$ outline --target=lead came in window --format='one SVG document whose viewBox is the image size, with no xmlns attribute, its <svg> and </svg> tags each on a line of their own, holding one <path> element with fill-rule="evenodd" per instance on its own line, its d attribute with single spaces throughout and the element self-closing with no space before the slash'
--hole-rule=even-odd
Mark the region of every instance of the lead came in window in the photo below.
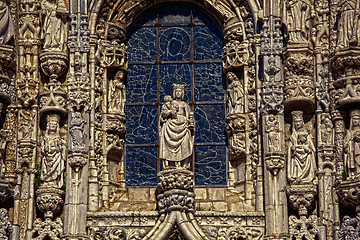
<svg viewBox="0 0 360 240">
<path fill-rule="evenodd" d="M 152 9 L 142 17 L 140 17 L 141 21 L 134 25 L 127 42 L 129 55 L 129 62 L 127 82 L 126 126 L 126 186 L 153 187 L 157 184 L 156 173 L 161 170 L 161 164 L 158 158 L 158 146 L 159 142 L 158 131 L 159 114 L 164 101 L 164 95 L 172 95 L 172 83 L 186 84 L 184 99 L 192 108 L 196 124 L 195 143 L 191 167 L 195 174 L 195 181 L 197 186 L 226 186 L 226 161 L 227 156 L 225 132 L 225 115 L 224 82 L 222 71 L 222 52 L 223 40 L 221 31 L 213 19 L 201 9 L 193 5 L 175 4 L 161 4 Z"/>
</svg>

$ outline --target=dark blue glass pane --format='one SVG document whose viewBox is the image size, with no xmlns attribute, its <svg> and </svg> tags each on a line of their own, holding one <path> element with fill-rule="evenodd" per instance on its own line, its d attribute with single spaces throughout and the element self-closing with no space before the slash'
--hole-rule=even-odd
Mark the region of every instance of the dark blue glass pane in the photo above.
<svg viewBox="0 0 360 240">
<path fill-rule="evenodd" d="M 157 110 L 157 106 L 126 106 L 126 127 L 127 125 L 126 134 L 126 143 L 131 144 L 156 144 L 158 139 L 158 129 Z"/>
<path fill-rule="evenodd" d="M 198 61 L 205 60 L 220 60 L 222 57 L 222 45 L 223 45 L 221 32 L 218 27 L 214 26 L 194 26 L 193 30 L 194 36 L 194 60 Z"/>
<path fill-rule="evenodd" d="M 191 48 L 190 39 L 190 27 L 161 27 L 159 30 L 159 42 L 160 52 L 159 61 L 189 61 L 190 59 Z"/>
<path fill-rule="evenodd" d="M 195 101 L 217 101 L 224 102 L 224 83 L 222 73 L 222 63 L 213 63 L 209 64 L 194 64 L 194 91 Z"/>
<path fill-rule="evenodd" d="M 160 100 L 163 101 L 163 96 L 168 95 L 173 96 L 172 84 L 177 83 L 186 84 L 185 91 L 184 101 L 186 102 L 190 102 L 191 100 L 191 69 L 189 64 L 161 64 L 160 67 Z"/>
<path fill-rule="evenodd" d="M 201 10 L 201 9 L 194 7 L 192 11 L 193 17 L 193 23 L 201 25 L 214 24 L 214 20 Z"/>
<path fill-rule="evenodd" d="M 157 180 L 156 176 L 157 176 L 157 147 L 130 147 L 126 146 L 126 185 L 129 186 L 144 186 L 142 187 L 156 186 Z"/>
<path fill-rule="evenodd" d="M 159 23 L 165 25 L 170 25 L 187 24 L 191 22 L 190 13 L 190 7 L 183 4 L 173 4 L 169 5 L 165 5 L 167 6 L 159 9 Z"/>
<path fill-rule="evenodd" d="M 226 146 L 195 146 L 195 169 L 194 167 L 195 175 L 195 181 L 196 185 L 201 185 L 222 186 L 226 186 L 227 181 L 226 180 Z"/>
<path fill-rule="evenodd" d="M 143 16 L 138 19 L 140 20 L 136 22 L 136 25 L 141 26 L 155 26 L 155 25 L 157 21 L 157 15 L 156 11 L 150 11 Z"/>
<path fill-rule="evenodd" d="M 156 61 L 156 28 L 154 27 L 143 27 L 135 30 L 135 31 L 131 36 L 128 41 L 128 46 L 129 62 L 152 62 Z"/>
<path fill-rule="evenodd" d="M 224 104 L 213 104 L 211 105 L 195 105 L 194 114 L 196 125 L 195 139 L 195 143 L 225 143 L 225 108 Z"/>
<path fill-rule="evenodd" d="M 132 103 L 157 102 L 157 65 L 129 65 L 128 69 L 127 86 L 127 94 L 126 99 L 128 103 Z"/>
</svg>

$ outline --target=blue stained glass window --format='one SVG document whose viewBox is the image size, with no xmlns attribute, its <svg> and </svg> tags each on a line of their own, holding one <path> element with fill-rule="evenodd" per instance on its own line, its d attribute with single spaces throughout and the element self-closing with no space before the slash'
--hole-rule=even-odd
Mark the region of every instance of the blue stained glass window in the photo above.
<svg viewBox="0 0 360 240">
<path fill-rule="evenodd" d="M 159 4 L 141 17 L 139 22 L 135 23 L 128 37 L 127 43 L 129 55 L 129 64 L 127 80 L 127 97 L 126 116 L 127 120 L 126 143 L 126 186 L 156 187 L 156 174 L 162 168 L 158 156 L 158 119 L 165 95 L 172 95 L 172 83 L 186 84 L 184 101 L 188 103 L 194 112 L 194 116 L 196 124 L 195 139 L 192 168 L 195 173 L 196 186 L 225 186 L 227 181 L 226 170 L 227 159 L 225 129 L 225 100 L 224 81 L 222 71 L 222 54 L 223 40 L 222 33 L 213 18 L 196 6 L 189 4 L 171 3 L 167 4 Z"/>
</svg>

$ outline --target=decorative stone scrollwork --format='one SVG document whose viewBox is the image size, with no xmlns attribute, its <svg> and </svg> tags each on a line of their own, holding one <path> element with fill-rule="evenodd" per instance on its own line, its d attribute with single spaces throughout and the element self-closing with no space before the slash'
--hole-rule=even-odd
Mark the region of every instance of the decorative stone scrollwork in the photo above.
<svg viewBox="0 0 360 240">
<path fill-rule="evenodd" d="M 119 135 L 123 135 L 124 134 L 126 130 L 125 121 L 125 116 L 112 114 L 107 114 L 106 117 L 106 123 L 105 127 L 107 132 L 110 133 L 114 133 Z"/>
<path fill-rule="evenodd" d="M 183 190 L 177 189 L 173 189 L 157 195 L 157 202 L 158 210 L 160 214 L 167 212 L 176 211 L 186 212 L 190 212 L 194 213 L 195 211 L 195 194 L 191 192 Z"/>
<path fill-rule="evenodd" d="M 224 29 L 225 35 L 226 44 L 223 48 L 223 65 L 225 70 L 229 71 L 233 69 L 238 69 L 243 67 L 247 65 L 248 59 L 248 44 L 245 42 L 243 42 L 244 38 L 243 27 L 243 23 L 233 24 L 228 29 Z"/>
<path fill-rule="evenodd" d="M 299 212 L 299 215 L 307 215 L 308 211 L 312 209 L 317 192 L 316 185 L 304 184 L 306 185 L 292 185 L 287 187 L 287 193 L 289 197 L 289 201 L 292 208 L 293 208 Z"/>
<path fill-rule="evenodd" d="M 68 54 L 67 54 L 63 52 L 44 52 L 40 54 L 40 56 L 41 68 L 46 75 L 50 77 L 50 82 L 52 82 L 56 81 L 58 77 L 62 75 L 65 71 L 67 66 L 68 58 Z"/>
<path fill-rule="evenodd" d="M 157 195 L 157 204 L 159 213 L 171 212 L 172 211 L 191 212 L 195 213 L 195 194 L 193 193 L 194 185 L 194 173 L 190 171 L 183 169 L 170 169 L 162 171 L 158 174 L 158 186 L 157 191 L 159 192 Z"/>
<path fill-rule="evenodd" d="M 88 52 L 90 49 L 90 32 L 88 26 L 88 19 L 87 15 L 70 14 L 70 29 L 68 39 L 68 45 L 70 52 Z"/>
<path fill-rule="evenodd" d="M 45 219 L 49 218 L 51 219 L 53 218 L 55 214 L 59 214 L 61 212 L 64 202 L 63 198 L 65 194 L 64 191 L 57 188 L 41 187 L 43 188 L 39 188 L 36 192 L 37 197 L 36 204 L 38 208 L 44 215 Z"/>
<path fill-rule="evenodd" d="M 267 169 L 274 175 L 276 176 L 280 170 L 284 168 L 285 160 L 285 158 L 283 154 L 271 154 L 267 156 L 266 155 L 265 160 Z"/>
<path fill-rule="evenodd" d="M 86 152 L 71 152 L 70 154 L 69 152 L 68 163 L 71 167 L 75 169 L 76 172 L 78 172 L 82 167 L 86 165 L 88 157 Z"/>
<path fill-rule="evenodd" d="M 106 40 L 102 40 L 100 46 L 102 56 L 100 62 L 101 66 L 108 68 L 113 68 L 126 70 L 127 68 L 128 59 L 127 47 L 125 44 L 118 40 L 114 40 L 110 41 Z"/>
<path fill-rule="evenodd" d="M 239 227 L 235 226 L 237 227 L 232 227 L 228 229 L 224 228 L 220 228 L 218 231 L 216 240 L 221 240 L 236 239 L 251 240 L 249 239 L 256 240 L 260 240 L 263 235 L 263 231 L 259 229 L 253 228 L 243 227 Z"/>
<path fill-rule="evenodd" d="M 343 217 L 341 227 L 338 234 L 338 239 L 341 240 L 356 240 L 360 238 L 360 230 L 359 232 L 360 224 L 360 214 L 359 212 L 355 218 L 348 217 L 350 216 L 345 216 Z"/>
<path fill-rule="evenodd" d="M 46 221 L 42 221 L 41 219 L 36 219 L 34 222 L 34 226 L 32 232 L 32 239 L 37 240 L 41 240 L 49 238 L 49 239 L 56 240 L 60 240 L 60 238 L 63 232 L 63 223 L 60 217 L 57 217 L 55 221 L 51 221 L 50 217 L 44 220 Z"/>
<path fill-rule="evenodd" d="M 299 240 L 306 239 L 315 239 L 315 238 L 319 233 L 319 228 L 318 223 L 319 221 L 317 216 L 316 215 L 312 215 L 308 218 L 305 216 L 300 216 L 300 219 L 296 218 L 296 216 L 290 216 L 289 219 L 289 232 L 291 239 Z"/>
<path fill-rule="evenodd" d="M 311 51 L 307 48 L 292 49 L 289 45 L 285 53 L 284 71 L 285 75 L 285 86 L 284 90 L 285 94 L 285 111 L 289 113 L 294 110 L 300 109 L 306 112 L 310 112 L 314 111 L 315 99 L 313 77 L 314 72 L 313 67 L 313 56 Z"/>
<path fill-rule="evenodd" d="M 7 240 L 8 240 L 10 235 L 13 231 L 13 228 L 9 220 L 8 212 L 6 209 L 2 208 L 0 210 L 0 239 Z"/>
<path fill-rule="evenodd" d="M 99 229 L 92 231 L 91 236 L 91 240 L 123 240 L 127 239 L 127 235 L 124 229 L 119 227 L 110 227 L 108 228 L 104 227 L 99 228 Z"/>
<path fill-rule="evenodd" d="M 342 205 L 349 208 L 354 209 L 358 212 L 360 211 L 360 180 L 356 179 L 352 179 L 354 180 L 337 181 L 335 187 L 336 187 L 336 191 L 338 195 L 340 201 Z"/>
<path fill-rule="evenodd" d="M 301 240 L 304 239 L 314 239 L 319 233 L 319 218 L 315 215 L 311 215 L 307 217 L 309 211 L 313 210 L 315 203 L 315 199 L 317 192 L 317 186 L 312 184 L 299 185 L 295 185 L 288 186 L 286 190 L 289 197 L 289 201 L 292 208 L 298 211 L 299 219 L 294 215 L 289 216 L 289 231 L 291 239 Z"/>
<path fill-rule="evenodd" d="M 158 175 L 158 182 L 157 187 L 159 191 L 164 192 L 165 192 L 172 189 L 182 189 L 188 191 L 193 191 L 194 185 L 195 185 L 194 180 L 194 173 L 186 170 L 180 169 L 179 169 L 175 171 L 170 169 L 171 170 L 167 170 L 161 171 Z"/>
</svg>

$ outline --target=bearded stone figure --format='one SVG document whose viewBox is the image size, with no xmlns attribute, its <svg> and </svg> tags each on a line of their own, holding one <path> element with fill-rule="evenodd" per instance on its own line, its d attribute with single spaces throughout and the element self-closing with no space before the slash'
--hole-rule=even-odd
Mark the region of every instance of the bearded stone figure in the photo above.
<svg viewBox="0 0 360 240">
<path fill-rule="evenodd" d="M 179 84 L 173 84 L 173 99 L 168 95 L 164 97 L 165 103 L 162 108 L 160 118 L 159 136 L 160 144 L 160 151 L 159 155 L 163 162 L 164 168 L 176 167 L 177 168 L 189 168 L 190 160 L 193 150 L 194 138 L 195 124 L 193 116 L 193 112 L 191 112 L 189 105 L 183 101 L 185 85 Z"/>
<path fill-rule="evenodd" d="M 60 119 L 59 115 L 55 114 L 51 114 L 47 116 L 46 123 L 47 121 L 46 132 L 43 141 L 41 154 L 42 153 L 41 181 L 43 182 L 43 187 L 54 187 L 61 188 L 63 184 L 63 173 L 65 168 L 64 166 L 64 162 L 66 158 L 66 144 L 64 140 L 60 138 L 60 128 L 59 123 Z"/>
<path fill-rule="evenodd" d="M 315 158 L 315 148 L 310 135 L 305 128 L 304 124 L 303 115 L 303 111 L 292 111 L 292 133 L 290 139 L 288 150 L 288 179 L 291 184 L 307 184 L 312 183 L 315 178 L 316 165 Z"/>
<path fill-rule="evenodd" d="M 360 110 L 356 109 L 351 111 L 350 116 L 351 117 L 349 130 L 348 130 L 344 139 L 344 165 L 345 169 L 350 177 L 354 177 L 360 174 Z"/>
</svg>

